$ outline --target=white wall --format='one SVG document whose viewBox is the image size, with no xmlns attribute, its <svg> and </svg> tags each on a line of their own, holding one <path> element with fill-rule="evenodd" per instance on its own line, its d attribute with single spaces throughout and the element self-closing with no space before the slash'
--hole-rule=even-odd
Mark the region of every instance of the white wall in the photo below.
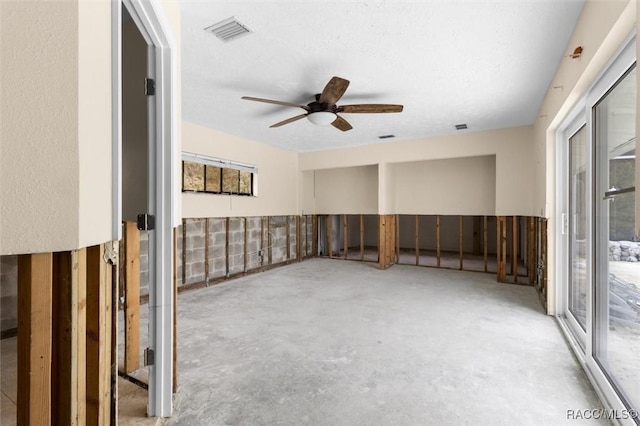
<svg viewBox="0 0 640 426">
<path fill-rule="evenodd" d="M 583 54 L 579 59 L 563 58 L 556 72 L 533 127 L 533 163 L 535 164 L 534 189 L 535 210 L 548 218 L 548 297 L 547 310 L 552 316 L 556 311 L 555 283 L 556 261 L 557 216 L 562 212 L 557 212 L 555 203 L 557 182 L 555 153 L 558 142 L 555 133 L 562 122 L 595 81 L 632 31 L 637 30 L 637 6 L 634 0 L 618 0 L 604 1 L 588 0 L 585 4 L 582 13 L 567 47 L 567 54 L 572 52 L 576 46 L 583 46 Z"/>
<path fill-rule="evenodd" d="M 299 174 L 297 154 L 207 128 L 185 121 L 182 125 L 182 146 L 184 151 L 258 166 L 258 197 L 253 197 L 198 193 L 182 193 L 182 213 L 185 218 L 270 215 L 298 215 L 298 184 Z"/>
<path fill-rule="evenodd" d="M 312 172 L 315 177 L 314 196 L 315 214 L 377 214 L 378 208 L 378 166 L 365 166 L 320 170 Z"/>
<path fill-rule="evenodd" d="M 378 200 L 380 214 L 395 213 L 396 204 L 395 181 L 397 179 L 395 167 L 388 166 L 393 163 L 487 156 L 495 156 L 495 206 L 491 214 L 533 216 L 541 212 L 535 212 L 530 188 L 534 173 L 534 166 L 531 160 L 533 150 L 531 126 L 521 127 L 480 132 L 470 132 L 441 137 L 385 143 L 343 149 L 304 153 L 300 153 L 300 169 L 304 171 L 331 168 L 341 168 L 372 164 L 380 164 L 379 173 L 379 191 Z M 470 211 L 476 208 L 470 201 L 460 207 Z M 415 205 L 403 206 L 408 209 L 420 208 L 417 200 Z"/>
<path fill-rule="evenodd" d="M 495 211 L 496 199 L 496 165 L 495 156 L 482 156 L 440 160 L 430 160 L 413 162 L 395 163 L 391 165 L 394 172 L 394 180 L 393 185 L 390 189 L 395 196 L 395 204 L 394 213 L 401 214 L 409 214 L 476 215 L 493 215 Z"/>
</svg>

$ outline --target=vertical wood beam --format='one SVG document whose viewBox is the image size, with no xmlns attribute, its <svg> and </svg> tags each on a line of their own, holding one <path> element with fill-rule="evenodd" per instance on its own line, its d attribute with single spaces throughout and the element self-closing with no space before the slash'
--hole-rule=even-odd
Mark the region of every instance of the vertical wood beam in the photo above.
<svg viewBox="0 0 640 426">
<path fill-rule="evenodd" d="M 360 213 L 360 261 L 364 260 L 364 215 Z"/>
<path fill-rule="evenodd" d="M 436 264 L 437 267 L 440 267 L 441 263 L 441 241 L 440 234 L 441 232 L 440 215 L 436 215 L 436 255 L 437 259 Z"/>
<path fill-rule="evenodd" d="M 399 214 L 395 214 L 393 219 L 395 223 L 393 237 L 394 235 L 395 243 L 395 263 L 399 263 L 400 259 L 400 244 L 399 240 L 400 230 L 400 225 Z"/>
<path fill-rule="evenodd" d="M 178 389 L 178 371 L 177 367 L 178 357 L 177 330 L 177 303 L 178 298 L 177 296 L 178 292 L 177 277 L 177 229 L 174 227 L 173 234 L 173 310 L 173 354 L 172 365 L 173 387 L 173 393 L 176 393 Z M 208 255 L 205 261 L 208 264 Z M 209 237 L 207 232 L 206 239 L 208 240 Z"/>
<path fill-rule="evenodd" d="M 210 219 L 205 217 L 205 232 L 204 245 L 205 243 L 204 250 L 204 261 L 205 279 L 205 283 L 208 284 L 209 282 L 209 241 Z"/>
<path fill-rule="evenodd" d="M 118 317 L 120 294 L 120 290 L 119 286 L 121 266 L 124 263 L 123 250 L 119 253 L 118 265 L 111 265 L 111 346 L 110 350 L 111 362 L 111 386 L 110 421 L 110 425 L 114 426 L 118 424 L 118 364 Z"/>
<path fill-rule="evenodd" d="M 244 217 L 243 220 L 243 272 L 247 273 L 247 253 L 248 247 L 247 249 L 248 240 L 247 219 L 247 217 Z"/>
<path fill-rule="evenodd" d="M 18 322 L 17 355 L 18 372 L 17 387 L 17 425 L 47 425 L 52 424 L 51 414 L 52 402 L 51 362 L 52 356 L 52 253 L 47 253 L 22 255 L 18 256 Z"/>
<path fill-rule="evenodd" d="M 459 217 L 459 270 L 463 270 L 463 225 L 464 227 L 463 221 L 463 217 L 461 214 Z"/>
<path fill-rule="evenodd" d="M 481 216 L 473 216 L 473 255 L 481 255 L 481 245 L 482 247 L 481 238 Z"/>
<path fill-rule="evenodd" d="M 415 259 L 416 265 L 419 265 L 420 250 L 419 237 L 419 215 L 415 215 Z"/>
<path fill-rule="evenodd" d="M 317 256 L 318 254 L 318 222 L 317 215 L 313 215 L 312 218 L 312 256 Z"/>
<path fill-rule="evenodd" d="M 497 219 L 497 237 L 498 251 L 497 258 L 497 280 L 500 282 L 506 282 L 506 263 L 507 241 L 507 224 L 505 216 L 499 216 Z"/>
<path fill-rule="evenodd" d="M 272 246 L 273 242 L 271 224 L 270 216 L 267 216 L 267 232 L 268 252 L 268 264 L 271 265 L 272 263 Z"/>
<path fill-rule="evenodd" d="M 181 254 L 182 260 L 182 269 L 181 280 L 183 286 L 186 282 L 186 246 L 187 232 L 186 219 L 182 219 L 182 250 Z M 208 264 L 208 258 L 207 261 Z"/>
<path fill-rule="evenodd" d="M 288 214 L 286 217 L 286 258 L 288 261 L 291 257 L 290 242 L 290 217 Z"/>
<path fill-rule="evenodd" d="M 379 239 L 378 250 L 378 256 L 379 266 L 382 270 L 386 268 L 386 257 L 387 259 L 386 252 L 387 251 L 386 244 L 386 229 L 387 225 L 386 220 L 386 215 L 379 215 L 379 224 L 378 229 L 379 227 L 378 235 Z"/>
<path fill-rule="evenodd" d="M 332 215 L 328 215 L 327 218 L 327 246 L 328 254 L 329 258 L 331 258 L 333 253 L 332 252 L 332 242 L 333 232 L 332 219 Z"/>
<path fill-rule="evenodd" d="M 484 265 L 484 272 L 488 272 L 488 221 L 487 216 L 483 216 L 483 243 Z"/>
<path fill-rule="evenodd" d="M 87 339 L 86 343 L 87 363 L 87 382 L 86 393 L 87 400 L 86 425 L 110 425 L 111 367 L 111 350 L 112 290 L 111 265 L 104 258 L 105 248 L 103 244 L 87 248 Z M 174 229 L 174 244 L 177 244 L 177 235 Z M 174 269 L 174 280 L 178 277 Z"/>
<path fill-rule="evenodd" d="M 86 249 L 74 250 L 76 251 L 53 253 L 53 312 L 54 322 L 53 331 L 52 382 L 51 386 L 52 398 L 52 423 L 57 424 L 74 425 L 83 424 L 86 420 L 86 280 Z"/>
<path fill-rule="evenodd" d="M 229 252 L 230 222 L 230 218 L 226 216 L 225 225 L 225 277 L 229 277 L 230 266 L 229 263 Z"/>
<path fill-rule="evenodd" d="M 513 215 L 512 220 L 512 243 L 511 241 L 512 250 L 511 265 L 514 283 L 518 283 L 518 233 L 519 235 L 518 228 L 518 217 Z"/>
<path fill-rule="evenodd" d="M 262 215 L 260 218 L 260 265 L 263 265 L 264 261 L 264 218 Z"/>
<path fill-rule="evenodd" d="M 301 221 L 301 216 L 297 215 L 295 216 L 296 228 L 296 259 L 301 262 L 302 253 L 301 246 L 302 248 Z"/>
<path fill-rule="evenodd" d="M 343 223 L 343 237 L 344 255 L 344 259 L 347 259 L 348 255 L 348 217 L 345 213 L 343 216 L 344 225 Z"/>
<path fill-rule="evenodd" d="M 140 249 L 140 233 L 135 222 L 125 222 L 124 234 L 125 244 L 125 288 L 124 327 L 125 342 L 124 349 L 124 368 L 126 373 L 131 373 L 139 368 L 140 358 Z M 185 269 L 186 264 L 183 264 L 183 272 Z M 186 251 L 183 248 L 183 256 Z M 184 245 L 186 238 L 183 238 Z"/>
<path fill-rule="evenodd" d="M 545 302 L 547 301 L 547 294 L 548 272 L 548 230 L 547 226 L 548 224 L 546 218 L 541 218 L 541 246 L 540 250 L 543 270 L 541 288 L 543 297 Z M 545 308 L 546 311 L 546 305 Z"/>
<path fill-rule="evenodd" d="M 534 253 L 534 245 L 535 237 L 534 218 L 532 217 L 526 217 L 527 236 L 526 240 L 527 252 L 526 258 L 527 270 L 527 274 L 530 286 L 535 283 L 535 271 L 534 264 L 535 266 Z"/>
</svg>

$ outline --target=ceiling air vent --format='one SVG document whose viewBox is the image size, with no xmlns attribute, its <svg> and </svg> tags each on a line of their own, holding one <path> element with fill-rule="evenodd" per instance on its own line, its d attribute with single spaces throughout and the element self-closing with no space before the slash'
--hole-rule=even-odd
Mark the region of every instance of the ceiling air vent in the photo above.
<svg viewBox="0 0 640 426">
<path fill-rule="evenodd" d="M 458 124 L 456 125 L 455 126 L 456 130 L 463 130 L 468 128 L 467 125 L 468 124 Z"/>
<path fill-rule="evenodd" d="M 396 136 L 392 134 L 387 134 L 389 135 L 384 135 L 378 137 L 381 139 L 393 138 Z"/>
<path fill-rule="evenodd" d="M 251 30 L 247 28 L 247 26 L 239 22 L 235 17 L 231 17 L 208 27 L 204 30 L 211 33 L 223 42 L 229 42 L 247 34 L 251 33 Z"/>
</svg>

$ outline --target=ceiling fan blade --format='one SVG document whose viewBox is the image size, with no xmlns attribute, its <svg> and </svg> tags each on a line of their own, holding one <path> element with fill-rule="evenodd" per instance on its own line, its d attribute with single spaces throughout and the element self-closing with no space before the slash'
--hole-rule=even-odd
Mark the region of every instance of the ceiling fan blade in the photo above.
<svg viewBox="0 0 640 426">
<path fill-rule="evenodd" d="M 342 131 L 347 131 L 352 129 L 352 126 L 343 118 L 339 116 L 337 116 L 337 118 L 330 124 L 333 126 L 338 129 Z"/>
<path fill-rule="evenodd" d="M 318 103 L 325 103 L 329 105 L 335 105 L 345 92 L 350 83 L 349 80 L 334 76 L 328 83 L 325 87 L 319 98 Z"/>
<path fill-rule="evenodd" d="M 404 111 L 402 105 L 384 104 L 356 104 L 354 105 L 344 105 L 339 107 L 338 110 L 339 112 L 350 113 L 395 113 Z"/>
<path fill-rule="evenodd" d="M 302 115 L 295 116 L 277 123 L 270 126 L 270 128 L 274 128 L 282 126 L 301 119 L 307 116 L 307 114 L 300 114 Z"/>
<path fill-rule="evenodd" d="M 243 96 L 242 99 L 245 100 L 255 101 L 260 102 L 273 104 L 285 106 L 296 107 L 302 108 L 308 111 L 309 107 L 305 105 L 301 105 L 288 102 L 273 100 L 253 97 L 245 96 Z"/>
</svg>

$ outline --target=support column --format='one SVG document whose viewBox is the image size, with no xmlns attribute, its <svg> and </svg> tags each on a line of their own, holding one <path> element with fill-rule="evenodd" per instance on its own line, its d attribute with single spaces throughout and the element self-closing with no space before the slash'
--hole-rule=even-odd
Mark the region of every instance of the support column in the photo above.
<svg viewBox="0 0 640 426">
<path fill-rule="evenodd" d="M 17 392 L 17 425 L 47 425 L 52 423 L 51 413 L 52 403 L 51 361 L 52 357 L 52 253 L 22 255 L 18 257 L 18 336 L 17 351 L 18 369 Z"/>
</svg>

